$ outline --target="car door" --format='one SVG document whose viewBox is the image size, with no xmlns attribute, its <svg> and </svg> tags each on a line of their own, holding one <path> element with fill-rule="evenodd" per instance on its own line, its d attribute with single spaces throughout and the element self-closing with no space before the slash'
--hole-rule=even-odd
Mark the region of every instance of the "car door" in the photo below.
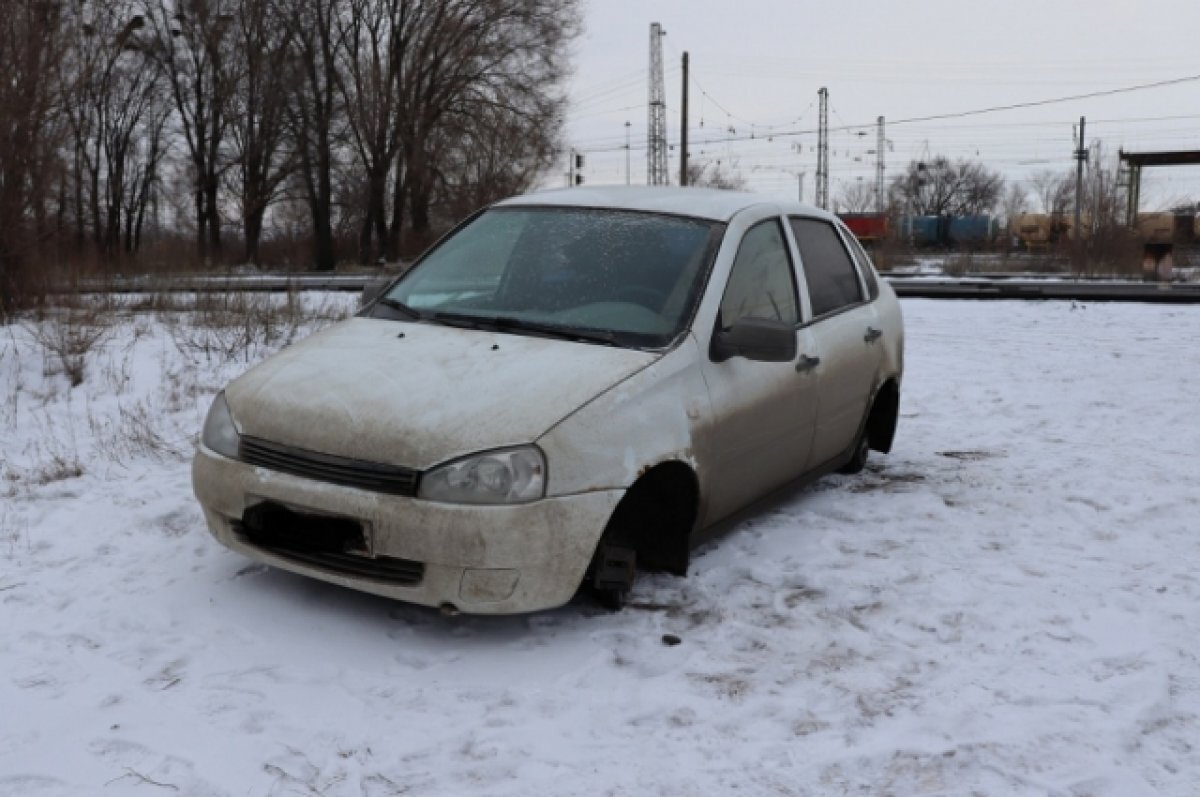
<svg viewBox="0 0 1200 797">
<path fill-rule="evenodd" d="M 876 380 L 881 360 L 881 326 L 866 286 L 834 224 L 826 219 L 792 216 L 789 222 L 800 255 L 801 269 L 810 301 L 812 322 L 808 325 L 820 362 L 816 370 L 817 414 L 815 433 L 808 465 L 810 469 L 823 464 L 849 449 L 859 433 Z"/>
<path fill-rule="evenodd" d="M 703 374 L 709 390 L 713 420 L 710 436 L 711 477 L 708 481 L 707 518 L 714 522 L 802 473 L 808 459 L 816 418 L 815 380 L 808 366 L 813 348 L 809 331 L 799 329 L 800 313 L 792 257 L 780 217 L 771 217 L 752 226 L 743 234 L 725 284 L 709 288 L 722 290 L 718 317 L 707 341 L 708 354 L 702 362 Z M 761 362 L 737 356 L 717 362 L 712 353 L 712 335 L 729 328 L 740 318 L 770 319 L 791 325 L 797 338 L 797 356 L 786 362 Z"/>
</svg>

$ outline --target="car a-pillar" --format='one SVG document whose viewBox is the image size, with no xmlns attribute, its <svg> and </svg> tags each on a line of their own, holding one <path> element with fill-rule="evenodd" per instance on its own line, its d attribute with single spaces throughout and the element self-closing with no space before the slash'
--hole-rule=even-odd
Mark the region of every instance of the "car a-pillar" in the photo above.
<svg viewBox="0 0 1200 797">
<path fill-rule="evenodd" d="M 642 474 L 617 505 L 597 547 L 586 581 L 603 604 L 615 609 L 622 607 L 638 569 L 664 571 L 681 576 L 686 575 L 690 549 L 690 538 L 697 515 L 699 503 L 698 480 L 690 467 L 682 462 L 672 461 L 657 465 Z"/>
</svg>

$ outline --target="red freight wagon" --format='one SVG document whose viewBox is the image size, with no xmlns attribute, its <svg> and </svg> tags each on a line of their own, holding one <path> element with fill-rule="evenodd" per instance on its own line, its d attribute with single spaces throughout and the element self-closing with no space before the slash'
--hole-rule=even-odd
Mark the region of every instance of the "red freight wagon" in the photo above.
<svg viewBox="0 0 1200 797">
<path fill-rule="evenodd" d="M 861 242 L 866 243 L 885 238 L 888 233 L 888 218 L 886 214 L 872 213 L 843 213 L 838 215 L 848 228 Z"/>
</svg>

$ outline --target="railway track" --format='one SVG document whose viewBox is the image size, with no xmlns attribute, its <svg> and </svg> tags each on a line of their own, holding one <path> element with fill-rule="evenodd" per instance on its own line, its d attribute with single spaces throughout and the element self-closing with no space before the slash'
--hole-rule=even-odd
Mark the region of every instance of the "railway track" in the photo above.
<svg viewBox="0 0 1200 797">
<path fill-rule="evenodd" d="M 1182 304 L 1200 302 L 1200 283 L 1149 283 L 1109 280 L 1025 278 L 990 275 L 983 277 L 938 277 L 883 274 L 901 298 L 1000 300 L 1036 300 L 1109 301 Z M 146 277 L 117 278 L 82 283 L 77 290 L 86 293 L 261 292 L 318 291 L 358 292 L 378 277 L 366 274 L 280 274 L 276 275 L 230 276 L 189 275 L 150 278 Z"/>
</svg>

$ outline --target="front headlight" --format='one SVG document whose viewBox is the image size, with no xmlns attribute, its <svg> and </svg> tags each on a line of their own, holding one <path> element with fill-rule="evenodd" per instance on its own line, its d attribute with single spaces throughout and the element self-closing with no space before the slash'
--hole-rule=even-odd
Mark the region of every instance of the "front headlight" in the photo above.
<svg viewBox="0 0 1200 797">
<path fill-rule="evenodd" d="M 531 446 L 482 453 L 451 462 L 428 471 L 421 478 L 418 496 L 423 499 L 449 503 L 476 504 L 512 504 L 529 502 L 543 497 L 545 492 L 545 460 L 540 450 Z"/>
<path fill-rule="evenodd" d="M 205 420 L 202 435 L 203 444 L 211 450 L 227 457 L 237 459 L 239 452 L 239 436 L 223 392 L 214 399 Z"/>
</svg>

